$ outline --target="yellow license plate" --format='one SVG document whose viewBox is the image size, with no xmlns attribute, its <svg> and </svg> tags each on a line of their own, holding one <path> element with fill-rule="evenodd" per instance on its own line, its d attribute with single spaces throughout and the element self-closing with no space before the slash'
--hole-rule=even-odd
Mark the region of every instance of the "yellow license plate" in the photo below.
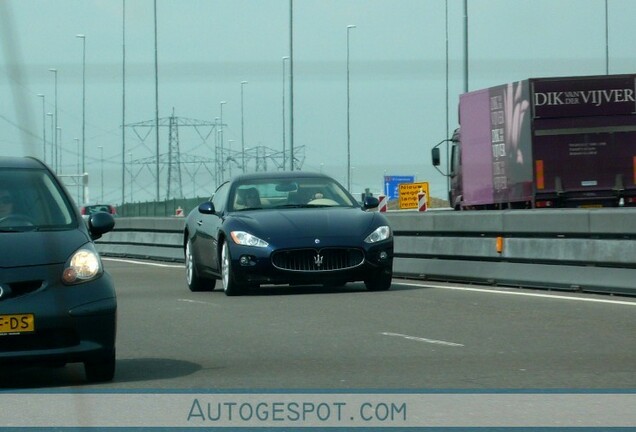
<svg viewBox="0 0 636 432">
<path fill-rule="evenodd" d="M 0 336 L 5 335 L 34 332 L 35 331 L 34 314 L 14 314 L 12 315 L 0 315 Z"/>
</svg>

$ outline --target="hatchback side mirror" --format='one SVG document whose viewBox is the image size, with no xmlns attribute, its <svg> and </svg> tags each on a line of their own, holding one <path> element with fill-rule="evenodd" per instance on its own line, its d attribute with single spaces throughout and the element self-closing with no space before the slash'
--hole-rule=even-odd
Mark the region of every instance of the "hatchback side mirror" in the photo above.
<svg viewBox="0 0 636 432">
<path fill-rule="evenodd" d="M 97 212 L 89 217 L 88 222 L 88 228 L 92 239 L 95 240 L 100 238 L 104 234 L 111 231 L 114 227 L 115 221 L 112 215 L 108 213 L 102 212 Z"/>
</svg>

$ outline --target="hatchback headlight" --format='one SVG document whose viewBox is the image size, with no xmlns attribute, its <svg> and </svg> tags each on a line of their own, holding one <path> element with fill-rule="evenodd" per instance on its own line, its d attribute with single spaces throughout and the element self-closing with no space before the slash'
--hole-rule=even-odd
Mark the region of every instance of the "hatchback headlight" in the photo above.
<svg viewBox="0 0 636 432">
<path fill-rule="evenodd" d="M 376 229 L 368 236 L 363 240 L 367 243 L 374 243 L 388 239 L 391 235 L 391 231 L 389 226 L 381 226 Z"/>
<path fill-rule="evenodd" d="M 77 284 L 89 281 L 99 276 L 103 271 L 100 257 L 96 250 L 90 245 L 85 245 L 75 252 L 67 262 L 63 272 L 62 279 L 65 284 Z"/>
<path fill-rule="evenodd" d="M 259 247 L 263 248 L 268 246 L 267 242 L 249 233 L 242 231 L 233 231 L 230 233 L 233 240 L 236 244 L 247 246 Z"/>
</svg>

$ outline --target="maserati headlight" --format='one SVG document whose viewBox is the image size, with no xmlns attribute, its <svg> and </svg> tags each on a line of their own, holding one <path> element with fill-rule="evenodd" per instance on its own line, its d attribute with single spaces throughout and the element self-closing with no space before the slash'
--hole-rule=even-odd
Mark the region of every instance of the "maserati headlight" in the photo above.
<svg viewBox="0 0 636 432">
<path fill-rule="evenodd" d="M 90 245 L 85 245 L 74 253 L 68 261 L 63 272 L 62 279 L 65 284 L 73 284 L 82 283 L 94 279 L 102 273 L 102 269 L 101 260 L 96 250 Z"/>
<path fill-rule="evenodd" d="M 391 235 L 391 231 L 389 226 L 381 226 L 376 229 L 368 236 L 363 240 L 367 243 L 374 243 L 388 239 Z"/>
<path fill-rule="evenodd" d="M 247 246 L 259 247 L 263 248 L 268 246 L 267 242 L 249 233 L 242 231 L 233 231 L 230 233 L 233 240 L 236 244 Z"/>
</svg>

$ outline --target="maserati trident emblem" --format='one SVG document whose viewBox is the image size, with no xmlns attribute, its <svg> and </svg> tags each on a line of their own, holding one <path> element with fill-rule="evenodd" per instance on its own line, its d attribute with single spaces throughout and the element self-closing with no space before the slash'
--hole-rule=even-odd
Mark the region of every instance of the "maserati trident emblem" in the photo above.
<svg viewBox="0 0 636 432">
<path fill-rule="evenodd" d="M 317 267 L 321 267 L 323 262 L 324 256 L 320 255 L 318 252 L 314 258 L 314 262 Z"/>
</svg>

